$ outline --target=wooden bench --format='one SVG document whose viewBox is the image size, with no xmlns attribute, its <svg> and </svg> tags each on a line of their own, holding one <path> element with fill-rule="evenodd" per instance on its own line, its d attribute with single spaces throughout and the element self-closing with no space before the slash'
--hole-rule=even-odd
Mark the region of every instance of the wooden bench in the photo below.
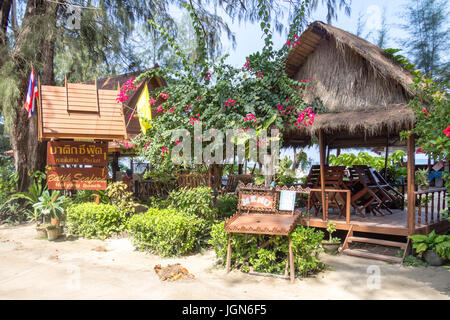
<svg viewBox="0 0 450 320">
<path fill-rule="evenodd" d="M 237 188 L 238 200 L 238 208 L 236 213 L 225 222 L 225 230 L 228 234 L 227 260 L 226 264 L 227 272 L 230 272 L 231 260 L 231 237 L 233 233 L 262 234 L 288 236 L 289 242 L 289 252 L 288 261 L 290 272 L 290 280 L 294 283 L 295 276 L 294 259 L 290 235 L 302 216 L 301 210 L 295 210 L 295 201 L 297 193 L 310 194 L 310 188 L 294 187 L 271 187 L 259 186 L 251 184 L 239 184 Z"/>
</svg>

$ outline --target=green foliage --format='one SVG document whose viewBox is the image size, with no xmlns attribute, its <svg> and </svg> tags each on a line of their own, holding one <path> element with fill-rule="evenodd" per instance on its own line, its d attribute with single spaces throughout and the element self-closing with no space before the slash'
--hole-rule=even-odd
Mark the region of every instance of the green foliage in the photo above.
<svg viewBox="0 0 450 320">
<path fill-rule="evenodd" d="M 189 214 L 178 211 L 172 208 L 166 209 L 162 209 L 150 208 L 146 213 L 135 215 L 130 218 L 129 225 L 129 232 L 135 246 L 141 250 L 146 250 L 164 256 L 177 256 L 192 252 L 200 248 L 203 242 L 204 234 L 205 220 Z"/>
<path fill-rule="evenodd" d="M 32 184 L 28 189 L 28 192 L 21 192 L 15 193 L 9 196 L 0 206 L 0 210 L 3 214 L 3 216 L 8 216 L 8 212 L 11 211 L 11 214 L 18 213 L 25 214 L 29 214 L 32 220 L 38 220 L 43 217 L 41 214 L 41 212 L 35 209 L 32 215 L 30 215 L 33 209 L 33 205 L 39 202 L 42 195 L 47 189 L 46 180 L 46 174 L 39 171 L 35 171 L 31 176 Z M 17 179 L 12 181 L 16 181 L 13 183 L 16 184 L 17 180 Z M 14 178 L 18 175 L 13 174 Z"/>
<path fill-rule="evenodd" d="M 108 196 L 107 196 L 105 191 L 101 190 L 97 190 L 96 189 L 95 194 L 93 190 L 77 190 L 76 194 L 72 197 L 72 203 L 77 204 L 95 201 L 96 197 L 100 197 L 100 202 L 106 204 L 111 204 L 111 201 Z"/>
<path fill-rule="evenodd" d="M 337 157 L 331 153 L 329 156 L 329 161 L 330 165 L 337 166 L 341 165 L 350 167 L 354 165 L 367 165 L 379 171 L 383 169 L 385 165 L 385 157 L 381 156 L 372 156 L 366 152 L 359 152 L 357 155 L 353 153 L 342 153 Z M 401 164 L 401 157 L 406 155 L 404 151 L 398 150 L 388 157 L 388 168 L 394 167 L 399 164 Z"/>
<path fill-rule="evenodd" d="M 223 218 L 227 218 L 236 213 L 238 204 L 238 199 L 235 195 L 229 194 L 225 194 L 223 195 L 218 197 L 217 200 L 217 206 L 218 218 L 223 219 Z"/>
<path fill-rule="evenodd" d="M 168 198 L 171 202 L 171 206 L 177 210 L 185 212 L 187 214 L 193 215 L 210 221 L 214 219 L 217 215 L 217 210 L 213 206 L 213 190 L 209 187 L 198 187 L 196 188 L 183 188 L 179 190 L 174 190 L 170 193 Z"/>
<path fill-rule="evenodd" d="M 89 203 L 84 203 L 82 204 L 74 204 L 67 209 L 67 221 L 69 224 L 69 232 L 88 238 L 97 238 L 104 239 L 114 234 L 126 230 L 127 220 L 126 216 L 114 205 Z"/>
<path fill-rule="evenodd" d="M 424 261 L 419 258 L 415 257 L 411 255 L 409 255 L 404 259 L 403 264 L 403 266 L 405 266 L 420 267 L 418 266 L 427 267 L 428 265 L 428 263 Z"/>
<path fill-rule="evenodd" d="M 283 274 L 285 269 L 289 250 L 288 245 L 288 238 L 280 236 L 254 235 L 246 234 L 233 234 L 231 243 L 232 249 L 231 266 L 245 272 L 249 271 L 252 266 L 256 272 L 265 272 Z M 295 271 L 297 275 L 305 276 L 319 272 L 324 268 L 324 264 L 318 260 L 318 255 L 321 251 L 321 243 L 323 239 L 323 232 L 309 228 L 298 226 L 291 234 L 294 257 Z M 226 261 L 227 241 L 228 234 L 224 229 L 224 221 L 212 226 L 210 244 L 213 245 L 219 264 L 225 265 Z"/>
<path fill-rule="evenodd" d="M 113 205 L 117 206 L 118 209 L 126 215 L 131 215 L 136 213 L 136 209 L 138 205 L 134 200 L 132 192 L 128 191 L 128 188 L 126 184 L 122 182 L 113 182 L 108 184 L 106 191 L 106 195 L 110 200 Z"/>
<path fill-rule="evenodd" d="M 289 127 L 298 130 L 294 125 L 299 115 L 307 107 L 298 92 L 314 81 L 306 83 L 290 79 L 285 72 L 285 60 L 291 48 L 286 45 L 274 51 L 269 17 L 269 9 L 262 2 L 258 4 L 259 15 L 262 20 L 261 27 L 265 35 L 265 45 L 264 49 L 249 56 L 248 61 L 242 69 L 225 64 L 225 57 L 215 61 L 208 60 L 206 53 L 206 44 L 202 24 L 192 7 L 185 5 L 192 19 L 198 42 L 198 57 L 194 62 L 180 50 L 178 42 L 156 23 L 152 22 L 162 35 L 179 54 L 183 67 L 176 69 L 165 68 L 151 69 L 140 75 L 135 81 L 148 77 L 158 76 L 166 79 L 169 85 L 154 91 L 153 98 L 162 103 L 158 106 L 158 116 L 152 122 L 152 126 L 145 135 L 139 134 L 133 141 L 141 154 L 151 161 L 152 166 L 156 168 L 165 167 L 171 162 L 171 149 L 176 143 L 176 137 L 172 137 L 173 130 L 183 130 L 178 132 L 189 132 L 190 140 L 194 138 L 194 122 L 201 121 L 203 129 L 212 134 L 218 131 L 224 132 L 228 129 L 243 129 L 233 143 L 244 143 L 250 134 L 245 129 L 255 130 L 257 135 L 268 143 L 273 139 L 279 140 L 280 136 L 268 138 L 263 135 L 264 130 Z M 201 143 L 203 148 L 211 147 L 208 138 Z M 254 121 L 246 120 L 248 115 L 254 115 Z M 304 6 L 298 13 L 304 13 Z M 276 108 L 279 103 L 283 110 Z M 304 121 L 312 120 L 307 116 Z M 161 97 L 162 91 L 166 93 Z"/>
<path fill-rule="evenodd" d="M 423 187 L 428 187 L 429 185 L 428 174 L 428 170 L 426 169 L 417 169 L 419 170 L 415 171 L 415 176 L 414 180 L 416 185 Z"/>
<path fill-rule="evenodd" d="M 433 250 L 437 253 L 444 259 L 450 259 L 450 235 L 437 235 L 434 230 L 427 235 L 412 235 L 408 237 L 413 241 L 413 247 L 419 255 L 422 255 L 425 251 L 429 250 Z"/>
<path fill-rule="evenodd" d="M 33 204 L 33 208 L 39 212 L 43 217 L 48 216 L 51 218 L 56 218 L 62 220 L 64 215 L 65 196 L 63 194 L 61 197 L 59 189 L 51 193 L 46 189 L 38 199 L 39 201 Z"/>
<path fill-rule="evenodd" d="M 336 243 L 340 243 L 340 239 L 338 238 L 333 238 L 332 235 L 336 230 L 336 224 L 331 221 L 329 222 L 328 222 L 326 230 L 328 231 L 329 235 L 329 242 Z"/>
</svg>

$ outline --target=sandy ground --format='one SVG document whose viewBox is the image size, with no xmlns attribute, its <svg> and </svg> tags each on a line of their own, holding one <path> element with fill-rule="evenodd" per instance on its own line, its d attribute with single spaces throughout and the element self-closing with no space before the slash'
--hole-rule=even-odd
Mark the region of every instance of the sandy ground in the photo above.
<svg viewBox="0 0 450 320">
<path fill-rule="evenodd" d="M 296 279 L 294 285 L 283 279 L 248 275 L 235 270 L 227 275 L 224 270 L 215 266 L 215 253 L 210 250 L 192 256 L 170 259 L 135 251 L 127 238 L 105 240 L 107 241 L 82 239 L 51 242 L 37 238 L 34 224 L 14 227 L 0 226 L 0 299 L 200 299 L 378 299 L 450 299 L 450 270 L 442 267 L 403 267 L 378 261 L 340 255 L 334 256 L 322 255 L 321 259 L 329 266 L 328 270 L 312 278 Z M 166 265 L 170 263 L 180 263 L 195 275 L 195 279 L 172 282 L 163 282 L 158 278 L 153 269 L 156 264 Z"/>
</svg>

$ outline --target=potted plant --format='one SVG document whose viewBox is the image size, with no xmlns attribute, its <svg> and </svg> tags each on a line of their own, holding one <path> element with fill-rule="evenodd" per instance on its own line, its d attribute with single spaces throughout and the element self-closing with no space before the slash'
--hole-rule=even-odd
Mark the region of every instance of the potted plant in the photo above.
<svg viewBox="0 0 450 320">
<path fill-rule="evenodd" d="M 425 169 L 420 169 L 415 172 L 415 183 L 418 187 L 418 190 L 427 190 L 429 186 L 428 173 L 429 172 Z"/>
<path fill-rule="evenodd" d="M 59 226 L 59 225 L 64 213 L 65 196 L 60 196 L 60 191 L 55 191 L 51 193 L 46 189 L 39 198 L 39 202 L 33 204 L 33 208 L 40 211 L 44 216 L 50 216 L 51 224 L 55 226 Z"/>
<path fill-rule="evenodd" d="M 408 237 L 413 241 L 413 247 L 416 251 L 419 256 L 423 257 L 428 264 L 432 266 L 439 266 L 443 264 L 443 260 L 446 260 L 450 258 L 450 235 L 437 235 L 434 230 L 427 235 L 412 235 Z"/>
<path fill-rule="evenodd" d="M 46 227 L 48 240 L 52 241 L 58 238 L 60 232 L 59 231 L 59 227 L 58 227 L 54 225 L 50 225 Z"/>
<path fill-rule="evenodd" d="M 322 246 L 327 254 L 335 254 L 338 250 L 341 244 L 341 240 L 337 237 L 333 238 L 332 235 L 336 230 L 336 225 L 332 222 L 330 221 L 327 225 L 327 230 L 329 234 L 329 240 L 323 240 L 322 242 Z"/>
</svg>

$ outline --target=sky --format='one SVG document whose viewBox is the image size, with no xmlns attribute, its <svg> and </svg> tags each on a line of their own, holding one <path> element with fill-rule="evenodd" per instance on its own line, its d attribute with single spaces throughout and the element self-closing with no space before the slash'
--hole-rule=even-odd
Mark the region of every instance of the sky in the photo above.
<svg viewBox="0 0 450 320">
<path fill-rule="evenodd" d="M 343 10 L 339 11 L 337 21 L 333 21 L 333 25 L 349 32 L 356 33 L 358 17 L 361 12 L 366 23 L 363 34 L 364 36 L 370 32 L 374 35 L 380 29 L 383 10 L 386 9 L 386 20 L 389 27 L 389 33 L 386 47 L 400 48 L 399 40 L 407 36 L 399 26 L 401 22 L 402 7 L 405 6 L 408 0 L 353 0 L 351 6 L 351 16 L 346 16 Z M 226 35 L 222 36 L 223 52 L 230 55 L 227 62 L 234 66 L 239 66 L 243 65 L 247 56 L 258 50 L 262 49 L 264 45 L 263 34 L 259 27 L 259 23 L 254 24 L 233 22 L 226 14 L 219 9 L 218 12 L 228 24 L 236 37 L 236 46 L 234 50 Z M 327 12 L 325 6 L 320 5 L 310 18 L 310 22 L 318 20 L 326 22 L 326 16 Z M 286 42 L 286 35 L 281 35 L 275 32 L 273 38 L 275 47 L 280 47 Z M 175 17 L 180 17 L 182 13 L 181 9 L 171 7 Z M 366 40 L 375 41 L 371 36 Z"/>
</svg>

